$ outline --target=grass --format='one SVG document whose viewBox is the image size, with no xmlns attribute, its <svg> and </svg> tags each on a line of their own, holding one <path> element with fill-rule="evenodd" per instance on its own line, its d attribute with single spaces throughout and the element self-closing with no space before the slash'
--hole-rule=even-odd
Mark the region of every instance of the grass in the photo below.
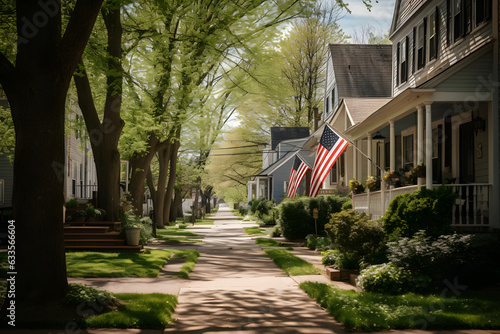
<svg viewBox="0 0 500 334">
<path fill-rule="evenodd" d="M 116 297 L 125 303 L 125 305 L 119 306 L 117 310 L 88 318 L 84 320 L 84 327 L 95 328 L 130 328 L 153 329 L 163 329 L 169 324 L 173 322 L 172 315 L 177 304 L 177 296 L 156 293 L 152 294 L 128 294 L 115 294 Z"/>
<path fill-rule="evenodd" d="M 256 244 L 265 247 L 283 247 L 285 246 L 281 243 L 280 243 L 273 239 L 267 238 L 256 238 L 255 241 Z M 283 249 L 288 250 L 292 250 L 293 252 L 293 248 L 291 247 L 286 247 Z"/>
<path fill-rule="evenodd" d="M 363 292 L 359 293 L 352 290 L 341 290 L 326 284 L 306 282 L 299 285 L 311 298 L 316 299 L 318 303 L 329 311 L 331 315 L 344 324 L 347 328 L 359 330 L 378 330 L 401 329 L 496 329 L 500 328 L 500 303 L 498 299 L 494 300 L 479 297 L 473 298 L 471 293 L 468 297 L 456 298 L 450 290 L 445 296 L 437 295 L 419 295 L 410 293 L 405 295 L 395 296 Z"/>
<path fill-rule="evenodd" d="M 247 234 L 252 235 L 264 234 L 259 227 L 246 227 L 244 229 Z"/>
<path fill-rule="evenodd" d="M 306 261 L 294 255 L 283 249 L 263 249 L 267 254 L 277 265 L 280 268 L 287 274 L 292 276 L 303 275 L 309 275 L 320 274 L 321 271 Z"/>
<path fill-rule="evenodd" d="M 196 219 L 195 225 L 213 225 L 214 223 L 214 221 L 209 219 L 198 219 L 197 221 Z"/>
<path fill-rule="evenodd" d="M 189 274 L 193 271 L 196 264 L 197 263 L 197 259 L 200 255 L 200 253 L 196 250 L 173 250 L 175 255 L 174 257 L 176 258 L 180 258 L 185 257 L 186 259 L 183 265 L 180 270 L 179 274 L 173 276 L 176 277 L 187 279 L 189 278 Z"/>
<path fill-rule="evenodd" d="M 110 253 L 88 252 L 74 252 L 66 253 L 67 271 L 69 277 L 156 277 L 161 269 L 167 262 L 175 252 L 175 250 L 146 250 L 142 253 Z"/>
<path fill-rule="evenodd" d="M 157 229 L 157 239 L 163 240 L 167 242 L 175 243 L 186 242 L 196 244 L 201 244 L 202 241 L 198 235 L 194 233 L 180 229 L 174 226 L 170 226 L 163 229 Z"/>
</svg>

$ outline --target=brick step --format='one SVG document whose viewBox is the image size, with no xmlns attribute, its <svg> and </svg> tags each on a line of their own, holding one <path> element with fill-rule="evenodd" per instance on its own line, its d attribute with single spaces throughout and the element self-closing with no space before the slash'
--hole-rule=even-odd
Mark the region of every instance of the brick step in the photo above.
<svg viewBox="0 0 500 334">
<path fill-rule="evenodd" d="M 143 252 L 142 246 L 141 245 L 135 246 L 124 245 L 120 246 L 65 246 L 66 251 L 81 251 L 104 252 L 135 252 L 140 253 L 138 252 Z"/>
<path fill-rule="evenodd" d="M 109 232 L 110 229 L 109 226 L 64 226 L 64 233 L 104 233 Z"/>
<path fill-rule="evenodd" d="M 80 232 L 76 233 L 70 232 L 65 232 L 64 235 L 65 240 L 70 239 L 101 239 L 105 240 L 108 239 L 116 239 L 120 237 L 120 233 L 118 232 L 96 233 L 84 233 Z"/>
<path fill-rule="evenodd" d="M 66 247 L 67 246 L 118 246 L 125 245 L 125 240 L 123 239 L 65 239 L 64 243 Z"/>
</svg>

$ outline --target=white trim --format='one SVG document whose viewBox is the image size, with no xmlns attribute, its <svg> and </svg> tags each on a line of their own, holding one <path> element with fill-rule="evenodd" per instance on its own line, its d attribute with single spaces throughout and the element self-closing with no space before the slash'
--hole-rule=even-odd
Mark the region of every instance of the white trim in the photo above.
<svg viewBox="0 0 500 334">
<path fill-rule="evenodd" d="M 452 128 L 452 177 L 458 179 L 460 174 L 459 153 L 460 149 L 459 144 L 459 129 L 460 125 L 471 122 L 472 118 L 472 110 L 468 110 L 456 115 L 451 116 Z"/>
</svg>

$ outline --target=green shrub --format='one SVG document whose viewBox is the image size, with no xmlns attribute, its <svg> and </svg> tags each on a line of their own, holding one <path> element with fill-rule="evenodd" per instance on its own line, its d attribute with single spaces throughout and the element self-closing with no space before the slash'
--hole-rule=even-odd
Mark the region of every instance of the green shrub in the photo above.
<svg viewBox="0 0 500 334">
<path fill-rule="evenodd" d="M 247 209 L 243 207 L 239 207 L 239 214 L 242 216 L 246 216 L 248 213 L 248 209 Z"/>
<path fill-rule="evenodd" d="M 315 222 L 313 218 L 313 210 L 318 208 L 317 231 L 319 235 L 324 234 L 324 226 L 329 221 L 331 214 L 341 211 L 343 204 L 350 199 L 348 197 L 332 196 L 322 196 L 315 198 L 304 197 L 298 198 L 294 201 L 283 201 L 278 208 L 279 214 L 278 223 L 281 225 L 284 237 L 288 239 L 303 239 L 309 234 L 315 234 Z"/>
<path fill-rule="evenodd" d="M 281 226 L 279 225 L 275 225 L 272 229 L 270 235 L 272 237 L 280 237 L 282 235 Z"/>
<path fill-rule="evenodd" d="M 112 294 L 107 291 L 103 290 L 98 290 L 92 287 L 86 285 L 80 284 L 69 284 L 69 290 L 65 297 L 65 302 L 70 304 L 91 303 L 110 304 L 111 302 L 116 300 Z"/>
<path fill-rule="evenodd" d="M 408 194 L 397 195 L 390 203 L 386 212 L 382 219 L 386 233 L 390 235 L 394 233 L 402 237 L 410 237 L 420 230 L 425 230 L 427 235 L 434 236 L 451 233 L 452 209 L 456 199 L 456 195 L 451 188 L 442 187 L 432 190 L 425 189 Z"/>
<path fill-rule="evenodd" d="M 347 254 L 351 257 L 360 261 L 371 264 L 384 262 L 385 245 L 384 240 L 386 236 L 380 222 L 374 221 L 369 221 L 368 216 L 364 213 L 360 213 L 354 210 L 348 210 L 333 214 L 330 221 L 324 228 L 330 237 L 332 242 L 337 244 L 341 253 Z"/>
<path fill-rule="evenodd" d="M 403 238 L 396 242 L 388 242 L 388 259 L 398 266 L 409 271 L 414 279 L 419 280 L 428 276 L 430 284 L 417 286 L 415 289 L 425 290 L 427 288 L 442 288 L 446 279 L 453 281 L 457 278 L 461 284 L 474 285 L 478 283 L 477 277 L 482 277 L 481 284 L 493 283 L 498 282 L 500 275 L 500 270 L 497 260 L 500 255 L 499 237 L 491 235 L 463 235 L 457 234 L 440 236 L 436 239 L 426 236 L 424 231 L 419 231 L 411 238 Z"/>
<path fill-rule="evenodd" d="M 327 266 L 331 266 L 337 269 L 359 269 L 359 260 L 351 254 L 343 253 L 338 250 L 328 250 L 322 253 L 322 263 Z"/>
<path fill-rule="evenodd" d="M 357 286 L 367 292 L 375 292 L 394 295 L 406 292 L 409 286 L 409 273 L 392 263 L 383 264 L 371 266 L 361 271 L 357 279 Z"/>
<path fill-rule="evenodd" d="M 306 247 L 312 250 L 315 250 L 316 248 L 317 243 L 317 239 L 315 235 L 311 234 L 307 235 L 305 239 L 306 239 Z"/>
<path fill-rule="evenodd" d="M 77 208 L 79 207 L 79 203 L 77 199 L 73 198 L 74 199 L 71 199 L 65 203 L 66 208 Z"/>
<path fill-rule="evenodd" d="M 349 200 L 345 202 L 342 206 L 342 211 L 352 209 L 352 199 L 349 199 Z"/>
</svg>

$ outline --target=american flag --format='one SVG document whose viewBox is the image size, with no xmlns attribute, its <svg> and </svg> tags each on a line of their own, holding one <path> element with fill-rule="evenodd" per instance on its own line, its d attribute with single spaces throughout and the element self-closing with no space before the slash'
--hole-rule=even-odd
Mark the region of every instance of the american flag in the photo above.
<svg viewBox="0 0 500 334">
<path fill-rule="evenodd" d="M 309 169 L 308 165 L 305 163 L 296 155 L 295 158 L 291 173 L 291 177 L 289 182 L 288 193 L 288 197 L 294 199 L 299 186 L 308 169 Z"/>
<path fill-rule="evenodd" d="M 326 125 L 319 143 L 316 155 L 311 181 L 309 197 L 316 197 L 323 182 L 337 159 L 347 146 L 348 142 L 337 134 L 327 125 Z"/>
</svg>

